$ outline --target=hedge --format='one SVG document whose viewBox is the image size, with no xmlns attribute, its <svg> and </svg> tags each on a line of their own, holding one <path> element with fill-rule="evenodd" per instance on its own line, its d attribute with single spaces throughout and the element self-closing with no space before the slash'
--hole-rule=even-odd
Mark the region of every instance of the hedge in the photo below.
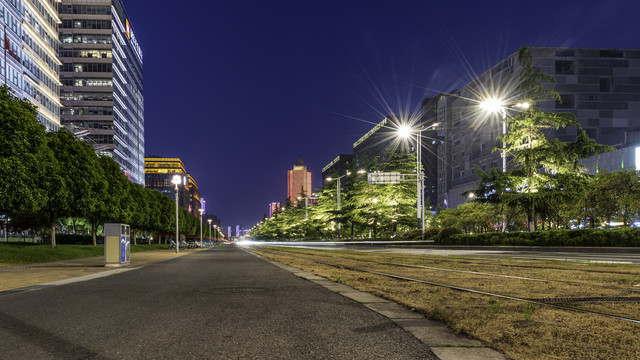
<svg viewBox="0 0 640 360">
<path fill-rule="evenodd" d="M 474 245 L 497 246 L 565 246 L 570 247 L 574 246 L 587 247 L 640 247 L 640 229 L 630 228 L 621 228 L 617 229 L 590 229 L 546 231 L 530 232 L 496 233 L 460 234 L 451 235 L 447 237 L 438 237 L 437 244 L 446 245 Z"/>
</svg>

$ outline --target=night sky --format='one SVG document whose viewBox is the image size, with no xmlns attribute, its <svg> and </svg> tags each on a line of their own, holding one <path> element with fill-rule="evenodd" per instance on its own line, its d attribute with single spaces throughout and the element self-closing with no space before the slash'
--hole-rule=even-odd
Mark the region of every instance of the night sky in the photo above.
<svg viewBox="0 0 640 360">
<path fill-rule="evenodd" d="M 339 153 L 351 153 L 353 143 L 386 115 L 416 113 L 422 98 L 458 88 L 522 46 L 546 46 L 640 48 L 640 4 L 637 0 L 469 1 L 389 0 L 385 1 L 305 0 L 277 1 L 207 0 L 169 1 L 160 0 L 123 0 L 134 30 L 144 52 L 145 135 L 146 154 L 181 158 L 189 172 L 195 177 L 202 195 L 207 200 L 207 212 L 219 215 L 224 226 L 240 224 L 248 228 L 261 219 L 270 201 L 283 201 L 286 197 L 286 171 L 301 157 L 313 175 L 313 187 L 321 187 L 321 169 Z"/>
</svg>

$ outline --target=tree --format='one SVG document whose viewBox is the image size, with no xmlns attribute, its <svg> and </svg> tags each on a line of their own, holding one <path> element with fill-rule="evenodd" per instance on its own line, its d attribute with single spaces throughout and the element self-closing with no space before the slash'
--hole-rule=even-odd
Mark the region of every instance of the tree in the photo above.
<svg viewBox="0 0 640 360">
<path fill-rule="evenodd" d="M 585 188 L 588 177 L 579 163 L 579 159 L 602 152 L 613 150 L 611 146 L 599 145 L 582 130 L 574 142 L 563 142 L 557 139 L 547 139 L 545 131 L 572 126 L 581 129 L 574 114 L 565 112 L 555 113 L 545 112 L 536 107 L 536 103 L 548 100 L 562 101 L 559 92 L 544 86 L 549 83 L 554 84 L 555 80 L 552 76 L 537 72 L 533 66 L 529 47 L 522 47 L 518 54 L 518 60 L 521 66 L 518 89 L 520 102 L 529 104 L 529 108 L 523 108 L 521 112 L 508 118 L 509 131 L 500 137 L 507 146 L 493 150 L 507 152 L 516 168 L 507 172 L 504 177 L 492 176 L 494 181 L 501 180 L 501 184 L 483 182 L 482 178 L 476 193 L 481 194 L 490 194 L 492 190 L 500 189 L 503 193 L 491 195 L 510 206 L 519 207 L 527 212 L 528 231 L 536 231 L 536 212 L 542 209 L 544 214 L 556 217 L 556 221 L 561 221 L 554 205 L 563 202 L 575 200 Z M 487 195 L 478 196 L 478 201 L 487 200 Z"/>
<path fill-rule="evenodd" d="M 101 202 L 108 185 L 104 177 L 104 172 L 94 151 L 94 148 L 65 129 L 60 129 L 55 135 L 55 155 L 64 172 L 64 176 L 66 180 L 69 193 L 69 203 L 68 212 L 64 216 L 71 216 L 75 230 L 75 219 L 82 217 L 91 218 L 102 206 Z M 95 225 L 92 229 L 94 246 L 96 245 L 95 232 Z"/>
<path fill-rule="evenodd" d="M 4 85 L 0 89 L 0 210 L 6 215 L 12 212 L 33 214 L 41 210 L 47 203 L 49 194 L 45 185 L 49 182 L 49 172 L 56 166 L 53 154 L 47 145 L 47 139 L 44 126 L 37 121 L 37 108 L 26 100 L 17 98 L 8 86 Z"/>
<path fill-rule="evenodd" d="M 361 230 L 370 229 L 376 237 L 380 232 L 390 235 L 397 233 L 399 229 L 416 228 L 416 190 L 415 181 L 409 181 L 396 184 L 372 185 L 362 178 L 358 178 L 351 186 L 345 208 L 347 218 L 354 223 L 355 227 Z M 400 151 L 386 153 L 387 162 L 379 165 L 380 170 L 388 172 L 399 172 L 405 174 L 415 173 L 415 154 Z M 370 166 L 376 167 L 375 163 Z"/>
<path fill-rule="evenodd" d="M 62 167 L 65 162 L 63 151 L 66 151 L 67 143 L 68 139 L 65 134 L 66 130 L 63 129 L 57 132 L 50 132 L 46 134 L 48 140 L 47 144 L 54 155 L 55 153 L 54 161 L 49 166 L 50 171 L 47 181 L 42 186 L 48 193 L 46 205 L 41 209 L 41 218 L 49 225 L 51 233 L 51 247 L 56 248 L 55 226 L 56 222 L 60 217 L 69 216 L 73 200 L 70 185 L 73 182 L 71 172 L 75 170 Z"/>
</svg>

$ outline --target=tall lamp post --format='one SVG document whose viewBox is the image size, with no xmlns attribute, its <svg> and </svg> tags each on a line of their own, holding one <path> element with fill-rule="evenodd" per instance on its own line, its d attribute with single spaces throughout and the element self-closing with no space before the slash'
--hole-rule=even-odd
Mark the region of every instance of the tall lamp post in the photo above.
<svg viewBox="0 0 640 360">
<path fill-rule="evenodd" d="M 203 245 L 203 224 L 202 226 L 203 220 L 203 214 L 204 210 L 203 209 L 199 209 L 200 217 L 200 247 L 204 246 Z"/>
<path fill-rule="evenodd" d="M 179 190 L 178 186 L 182 181 L 182 176 L 175 174 L 172 179 L 172 182 L 175 186 L 175 206 L 176 222 L 175 226 L 176 234 L 176 245 L 175 250 L 176 248 L 176 254 L 180 253 L 179 252 L 179 225 L 178 210 Z"/>
<path fill-rule="evenodd" d="M 209 235 L 211 241 L 212 239 L 212 219 L 208 219 L 209 229 Z"/>
<path fill-rule="evenodd" d="M 414 131 L 416 134 L 416 165 L 417 199 L 417 222 L 418 226 L 421 230 L 421 237 L 423 241 L 424 239 L 425 228 L 424 223 L 425 216 L 424 211 L 424 173 L 422 169 L 421 152 L 421 132 L 427 130 L 431 129 L 439 125 L 439 123 L 433 123 L 425 128 L 413 129 L 405 125 L 398 128 L 398 134 L 404 138 L 409 138 Z"/>
<path fill-rule="evenodd" d="M 308 220 L 308 212 L 307 203 L 308 197 L 306 196 L 304 197 L 297 197 L 298 200 L 300 200 L 304 199 L 305 203 L 305 220 Z"/>
<path fill-rule="evenodd" d="M 336 180 L 337 182 L 337 207 L 339 219 L 338 224 L 338 238 L 341 238 L 341 214 L 339 213 L 341 209 L 341 184 L 340 180 L 344 177 L 352 174 L 348 171 L 347 170 L 346 174 L 336 178 L 329 177 L 325 180 L 330 181 Z"/>
<path fill-rule="evenodd" d="M 502 171 L 504 174 L 507 170 L 506 142 L 504 141 L 504 137 L 507 133 L 507 124 L 506 120 L 507 112 L 507 107 L 504 100 L 494 97 L 492 98 L 488 98 L 480 102 L 480 108 L 490 114 L 497 114 L 501 115 L 502 129 L 503 140 L 502 145 L 503 150 L 501 151 L 502 163 Z M 514 104 L 517 108 L 525 110 L 530 107 L 530 103 L 525 101 Z M 502 232 L 506 232 L 506 214 L 503 213 L 502 220 Z"/>
</svg>

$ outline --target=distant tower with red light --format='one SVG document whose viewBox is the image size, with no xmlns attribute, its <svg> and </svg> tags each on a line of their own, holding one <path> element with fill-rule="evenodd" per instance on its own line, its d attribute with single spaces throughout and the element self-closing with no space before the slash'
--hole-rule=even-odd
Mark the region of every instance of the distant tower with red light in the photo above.
<svg viewBox="0 0 640 360">
<path fill-rule="evenodd" d="M 297 198 L 302 194 L 309 198 L 312 196 L 312 173 L 308 171 L 302 159 L 297 159 L 295 164 L 292 170 L 288 170 L 287 175 L 287 196 L 293 206 L 297 206 L 298 202 Z"/>
</svg>

